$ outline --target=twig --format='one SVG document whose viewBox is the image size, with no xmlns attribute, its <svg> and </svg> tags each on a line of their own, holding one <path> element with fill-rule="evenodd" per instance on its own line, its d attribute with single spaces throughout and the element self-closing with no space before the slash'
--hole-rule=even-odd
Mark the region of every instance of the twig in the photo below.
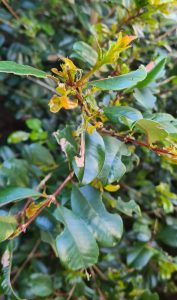
<svg viewBox="0 0 177 300">
<path fill-rule="evenodd" d="M 76 284 L 75 284 L 70 291 L 66 300 L 70 300 L 71 299 L 76 287 Z"/>
<path fill-rule="evenodd" d="M 44 178 L 38 185 L 35 189 L 37 191 L 38 191 L 43 188 L 44 188 L 45 185 L 47 181 L 51 178 L 52 174 L 53 173 L 48 173 L 50 174 L 47 174 Z"/>
<path fill-rule="evenodd" d="M 15 19 L 19 20 L 20 18 L 9 4 L 8 4 L 6 0 L 1 0 L 2 3 L 10 13 Z"/>
<path fill-rule="evenodd" d="M 138 12 L 136 9 L 135 13 L 130 14 L 132 15 L 127 16 L 121 20 L 121 21 L 118 25 L 117 30 L 120 31 L 124 25 L 128 25 L 135 19 L 140 16 L 144 13 L 144 10 L 142 9 L 138 9 Z"/>
<path fill-rule="evenodd" d="M 28 76 L 28 79 L 39 85 L 52 92 L 59 95 L 55 89 L 56 88 L 51 87 L 43 82 L 43 81 L 36 79 L 35 79 L 30 76 Z"/>
<path fill-rule="evenodd" d="M 100 300 L 106 300 L 106 297 L 103 293 L 98 285 L 96 280 L 96 276 L 94 271 L 92 267 L 89 268 L 93 279 L 95 283 L 96 288 L 100 297 Z"/>
<path fill-rule="evenodd" d="M 93 265 L 93 269 L 95 270 L 102 280 L 107 281 L 108 279 L 106 275 L 95 265 Z"/>
<path fill-rule="evenodd" d="M 177 30 L 177 25 L 174 25 L 173 27 L 168 30 L 163 34 L 158 37 L 157 40 L 161 40 L 168 36 L 170 34 L 174 31 Z"/>
<path fill-rule="evenodd" d="M 59 186 L 53 194 L 54 197 L 56 197 L 61 191 L 65 186 L 67 183 L 69 181 L 73 178 L 74 174 L 74 172 L 71 172 L 61 185 Z"/>
<path fill-rule="evenodd" d="M 98 131 L 100 131 L 107 134 L 117 138 L 118 139 L 126 143 L 130 142 L 130 143 L 141 146 L 147 148 L 152 151 L 157 153 L 158 154 L 166 154 L 171 156 L 177 158 L 177 155 L 172 152 L 171 151 L 167 149 L 161 148 L 155 146 L 151 146 L 151 145 L 142 141 L 137 140 L 133 137 L 124 135 L 119 135 L 121 134 L 114 132 L 116 131 L 106 129 L 104 128 L 98 128 Z"/>
<path fill-rule="evenodd" d="M 162 86 L 168 83 L 176 77 L 177 76 L 172 76 L 158 83 L 158 87 L 161 86 Z"/>
<path fill-rule="evenodd" d="M 28 198 L 22 210 L 20 211 L 19 212 L 17 216 L 17 220 L 19 220 L 20 217 L 21 219 L 21 217 L 25 212 L 28 207 L 33 200 L 32 198 Z M 38 191 L 42 188 L 43 188 L 45 184 L 50 178 L 52 174 L 53 173 L 48 173 L 50 174 L 47 174 L 44 178 L 38 185 L 35 189 L 37 191 Z"/>
<path fill-rule="evenodd" d="M 72 178 L 74 176 L 74 172 L 71 172 L 64 181 L 56 190 L 52 195 L 49 195 L 44 203 L 37 211 L 26 223 L 22 224 L 19 225 L 17 229 L 18 229 L 22 232 L 25 232 L 27 228 L 36 218 L 44 209 L 52 203 L 55 203 L 53 204 L 58 205 L 58 201 L 57 203 L 55 196 L 56 197 L 66 185 Z M 12 235 L 13 237 L 13 234 Z"/>
<path fill-rule="evenodd" d="M 34 254 L 36 251 L 40 243 L 40 239 L 39 241 L 38 239 L 32 250 L 29 254 L 26 259 L 18 270 L 12 281 L 12 283 L 13 285 L 21 273 L 24 268 L 31 259 L 33 258 Z"/>
</svg>

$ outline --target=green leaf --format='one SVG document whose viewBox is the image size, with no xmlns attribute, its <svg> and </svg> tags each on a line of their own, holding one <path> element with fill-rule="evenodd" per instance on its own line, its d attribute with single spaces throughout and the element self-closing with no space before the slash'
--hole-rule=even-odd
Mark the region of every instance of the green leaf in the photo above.
<svg viewBox="0 0 177 300">
<path fill-rule="evenodd" d="M 81 41 L 74 43 L 73 49 L 75 53 L 73 53 L 71 57 L 77 58 L 83 61 L 83 62 L 87 62 L 88 64 L 92 66 L 95 65 L 98 56 L 97 53 L 91 46 L 86 43 L 82 41 Z"/>
<path fill-rule="evenodd" d="M 84 268 L 85 269 L 90 266 L 96 263 L 98 259 L 99 250 L 95 240 L 83 220 L 82 220 L 71 212 L 71 211 L 63 207 L 56 209 L 55 214 L 56 219 L 60 221 L 64 224 L 65 228 L 61 234 L 57 236 L 56 240 L 56 244 L 59 256 L 64 265 L 71 269 L 76 270 Z"/>
<path fill-rule="evenodd" d="M 30 130 L 39 131 L 41 129 L 42 125 L 42 124 L 41 120 L 40 120 L 36 118 L 30 118 L 32 119 L 28 119 L 26 122 L 26 126 L 27 124 L 28 128 L 32 129 Z"/>
<path fill-rule="evenodd" d="M 73 166 L 76 174 L 79 179 L 83 184 L 87 184 L 94 180 L 98 175 L 101 171 L 104 163 L 105 157 L 105 147 L 103 139 L 99 133 L 95 130 L 94 130 L 92 134 L 85 133 L 85 148 L 84 163 L 84 167 L 80 168 L 79 168 L 74 161 Z"/>
<path fill-rule="evenodd" d="M 15 132 L 14 132 L 11 134 L 10 135 L 8 138 L 8 143 L 13 144 L 19 143 L 24 141 L 28 140 L 29 136 L 29 133 L 24 131 L 17 131 Z"/>
<path fill-rule="evenodd" d="M 117 203 L 116 208 L 121 212 L 128 216 L 132 217 L 134 213 L 135 214 L 138 216 L 141 216 L 141 210 L 138 204 L 133 200 L 127 201 L 129 202 L 122 201 L 120 197 L 119 196 Z"/>
<path fill-rule="evenodd" d="M 16 299 L 18 300 L 22 300 L 14 291 L 11 284 L 11 278 L 10 280 L 11 274 L 12 263 L 13 253 L 13 245 L 10 241 L 6 247 L 6 248 L 1 258 L 2 268 L 2 281 L 1 285 L 3 289 L 5 295 L 8 296 L 8 299 L 12 299 L 12 300 Z M 23 300 L 25 300 L 24 298 Z"/>
<path fill-rule="evenodd" d="M 141 112 L 131 107 L 127 106 L 117 106 L 113 107 L 108 107 L 104 108 L 104 113 L 108 119 L 114 123 L 116 123 L 120 122 L 127 125 L 127 126 L 131 126 L 132 123 L 143 118 Z"/>
<path fill-rule="evenodd" d="M 11 159 L 5 160 L 0 171 L 1 171 L 3 177 L 4 177 L 6 184 L 8 184 L 10 186 L 27 186 L 29 183 L 29 167 L 28 163 L 25 160 L 13 158 Z"/>
<path fill-rule="evenodd" d="M 29 283 L 32 287 L 32 292 L 35 296 L 42 297 L 46 297 L 50 296 L 53 292 L 53 286 L 51 277 L 47 274 L 39 273 L 35 273 L 31 275 L 29 279 Z"/>
<path fill-rule="evenodd" d="M 61 149 L 64 153 L 69 161 L 73 161 L 72 160 L 77 154 L 77 144 L 74 138 L 73 137 L 73 132 L 72 127 L 68 126 L 66 126 L 63 130 L 59 130 L 55 133 L 55 137 L 57 140 L 58 144 L 60 144 L 61 148 Z"/>
<path fill-rule="evenodd" d="M 165 244 L 172 247 L 177 248 L 177 228 L 176 226 L 172 226 L 169 225 L 165 226 L 164 226 L 159 230 L 158 235 L 158 239 L 164 243 Z"/>
<path fill-rule="evenodd" d="M 166 58 L 163 58 L 163 59 L 159 61 L 153 69 L 148 73 L 147 72 L 147 77 L 142 81 L 139 83 L 138 83 L 136 87 L 139 88 L 143 88 L 148 85 L 157 78 L 157 77 L 164 67 L 164 66 L 166 62 Z"/>
<path fill-rule="evenodd" d="M 150 144 L 154 143 L 157 141 L 164 141 L 164 139 L 168 136 L 168 132 L 163 128 L 161 124 L 152 120 L 144 119 L 140 119 L 142 120 L 138 120 L 135 124 L 135 127 L 137 127 L 144 131 L 147 137 L 149 145 Z"/>
<path fill-rule="evenodd" d="M 14 202 L 20 201 L 23 199 L 30 197 L 38 198 L 42 195 L 40 193 L 35 191 L 35 190 L 27 188 L 19 187 L 6 187 L 8 188 L 1 189 L 0 192 L 0 207 L 1 207 L 9 203 Z"/>
<path fill-rule="evenodd" d="M 92 81 L 88 83 L 89 87 L 90 85 L 105 90 L 120 90 L 133 87 L 134 86 L 138 83 L 137 82 L 141 81 L 146 77 L 147 73 L 144 67 L 142 65 L 140 68 L 127 74 L 113 77 L 111 77 L 99 80 Z"/>
<path fill-rule="evenodd" d="M 105 159 L 103 167 L 100 174 L 99 173 L 98 178 L 102 181 L 103 185 L 109 184 L 116 181 L 120 180 L 120 179 L 124 174 L 126 170 L 126 166 L 122 163 L 121 159 L 122 155 L 124 155 L 129 156 L 130 154 L 126 145 L 120 141 L 115 138 L 109 136 L 103 135 L 102 137 L 104 141 L 105 147 Z"/>
<path fill-rule="evenodd" d="M 148 263 L 151 258 L 154 254 L 154 253 L 153 249 L 147 246 L 141 245 L 137 245 L 133 247 L 132 248 L 129 252 L 127 256 L 127 261 L 128 265 L 137 270 L 142 270 Z"/>
<path fill-rule="evenodd" d="M 139 300 L 159 300 L 159 297 L 157 293 L 151 293 L 150 291 L 147 291 L 143 292 L 144 293 L 140 296 Z"/>
<path fill-rule="evenodd" d="M 25 145 L 23 150 L 23 154 L 25 158 L 26 159 L 32 164 L 45 168 L 55 165 L 55 162 L 53 157 L 48 149 L 42 145 L 38 143 L 34 143 L 30 145 Z"/>
<path fill-rule="evenodd" d="M 0 72 L 8 73 L 12 73 L 16 75 L 30 75 L 41 78 L 46 78 L 47 76 L 47 74 L 45 72 L 32 67 L 31 66 L 19 64 L 13 61 L 0 61 Z"/>
<path fill-rule="evenodd" d="M 44 242 L 49 244 L 53 250 L 57 258 L 58 255 L 56 245 L 55 239 L 51 232 L 49 231 L 47 231 L 41 230 L 41 240 Z"/>
<path fill-rule="evenodd" d="M 73 186 L 71 197 L 72 210 L 83 219 L 91 230 L 95 238 L 104 246 L 114 246 L 120 239 L 122 235 L 123 231 L 123 225 L 121 217 L 117 214 L 111 214 L 107 212 L 102 202 L 101 195 L 99 191 L 94 188 L 90 186 L 86 186 L 79 189 L 75 186 Z"/>
<path fill-rule="evenodd" d="M 0 242 L 1 242 L 9 238 L 14 231 L 15 231 L 17 223 L 16 218 L 13 216 L 0 216 Z"/>
<path fill-rule="evenodd" d="M 134 91 L 134 94 L 133 94 L 139 105 L 140 104 L 144 109 L 151 110 L 154 106 L 156 101 L 156 97 L 153 94 L 151 90 L 151 89 L 146 87 L 146 88 L 141 89 L 137 89 L 137 87 Z"/>
</svg>

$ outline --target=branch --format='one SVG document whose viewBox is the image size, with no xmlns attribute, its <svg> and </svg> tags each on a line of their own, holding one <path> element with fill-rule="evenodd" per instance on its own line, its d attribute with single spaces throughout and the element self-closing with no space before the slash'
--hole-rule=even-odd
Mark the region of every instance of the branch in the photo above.
<svg viewBox="0 0 177 300">
<path fill-rule="evenodd" d="M 103 133 L 110 135 L 117 138 L 118 139 L 126 143 L 130 142 L 130 143 L 141 146 L 147 148 L 152 151 L 157 153 L 158 154 L 166 154 L 171 156 L 175 158 L 177 158 L 177 155 L 172 152 L 168 149 L 160 148 L 155 146 L 151 146 L 151 145 L 142 141 L 137 140 L 133 137 L 129 136 L 121 135 L 120 134 L 113 131 L 114 130 L 110 130 L 103 128 L 99 128 L 97 129 Z"/>
<path fill-rule="evenodd" d="M 118 25 L 117 30 L 120 31 L 124 25 L 128 25 L 135 19 L 140 16 L 144 13 L 144 10 L 142 9 L 137 9 L 139 10 L 135 10 L 135 12 L 129 15 L 125 16 Z"/>
<path fill-rule="evenodd" d="M 40 243 L 40 240 L 37 240 L 37 241 L 33 248 L 32 249 L 32 250 L 28 255 L 26 259 L 18 270 L 12 281 L 12 283 L 13 285 L 18 278 L 22 271 L 29 261 L 33 258 L 34 254 L 36 251 Z"/>
<path fill-rule="evenodd" d="M 56 197 L 66 185 L 73 177 L 74 176 L 74 172 L 71 172 L 64 181 L 55 191 L 52 195 L 49 195 L 44 203 L 30 219 L 25 223 L 21 225 L 21 224 L 18 226 L 17 231 L 19 230 L 21 232 L 25 232 L 27 228 L 36 218 L 46 207 L 53 203 L 56 205 L 58 205 L 58 202 L 56 201 Z M 13 233 L 12 236 L 10 237 L 13 237 Z"/>
<path fill-rule="evenodd" d="M 7 2 L 6 0 L 1 0 L 2 3 L 10 13 L 15 19 L 19 20 L 19 17 L 13 9 Z"/>
<path fill-rule="evenodd" d="M 120 140 L 125 143 L 127 143 L 129 142 L 133 144 L 141 146 L 147 148 L 152 151 L 158 154 L 164 154 L 169 155 L 175 158 L 177 158 L 177 155 L 169 150 L 170 149 L 161 148 L 151 145 L 142 141 L 137 140 L 129 135 L 122 135 L 118 133 L 111 129 L 109 130 L 103 127 L 101 128 L 97 128 L 97 130 L 101 132 L 112 136 Z M 90 118 L 91 114 L 88 109 L 85 105 L 84 103 L 84 99 L 80 93 L 78 91 L 76 94 L 78 101 L 79 104 L 82 110 L 84 110 L 86 114 L 87 114 Z M 90 123 L 94 126 L 96 121 L 93 116 L 92 120 L 90 120 Z"/>
<path fill-rule="evenodd" d="M 177 30 L 177 25 L 174 25 L 173 27 L 168 30 L 163 34 L 158 37 L 157 40 L 161 40 L 168 36 L 170 34 L 174 31 Z"/>
</svg>

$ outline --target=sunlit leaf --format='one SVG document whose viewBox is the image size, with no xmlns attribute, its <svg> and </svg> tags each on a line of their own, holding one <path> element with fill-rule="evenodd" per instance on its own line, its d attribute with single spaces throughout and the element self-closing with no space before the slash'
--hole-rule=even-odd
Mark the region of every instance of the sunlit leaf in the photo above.
<svg viewBox="0 0 177 300">
<path fill-rule="evenodd" d="M 134 86 L 139 82 L 146 78 L 147 73 L 144 67 L 142 65 L 138 70 L 130 72 L 130 73 L 123 75 L 101 79 L 100 80 L 90 81 L 88 84 L 88 86 L 94 86 L 103 90 L 120 90 L 133 87 Z"/>
<path fill-rule="evenodd" d="M 1 189 L 0 192 L 0 207 L 12 202 L 16 202 L 29 197 L 39 198 L 41 195 L 40 193 L 32 189 L 20 187 L 6 187 L 8 188 Z"/>
<path fill-rule="evenodd" d="M 160 123 L 151 120 L 145 119 L 140 119 L 142 120 L 139 120 L 135 123 L 135 127 L 137 127 L 144 131 L 145 135 L 146 134 L 149 144 L 152 144 L 156 142 L 157 141 L 164 141 L 164 140 L 168 135 L 167 131 L 164 129 Z"/>
<path fill-rule="evenodd" d="M 27 65 L 25 65 L 19 64 L 13 61 L 0 61 L 0 72 L 8 73 L 12 73 L 16 75 L 31 75 L 36 77 L 43 78 L 47 77 L 47 75 L 46 73 L 42 71 Z"/>
</svg>

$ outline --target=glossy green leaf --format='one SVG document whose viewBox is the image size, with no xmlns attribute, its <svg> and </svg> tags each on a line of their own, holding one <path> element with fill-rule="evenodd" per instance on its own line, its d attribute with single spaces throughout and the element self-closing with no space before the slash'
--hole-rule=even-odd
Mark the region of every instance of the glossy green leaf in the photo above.
<svg viewBox="0 0 177 300">
<path fill-rule="evenodd" d="M 51 295 L 53 291 L 53 286 L 51 277 L 47 274 L 39 273 L 35 273 L 31 275 L 29 279 L 29 283 L 32 287 L 32 292 L 35 296 L 42 297 L 47 297 Z"/>
<path fill-rule="evenodd" d="M 0 207 L 1 207 L 9 203 L 14 202 L 20 201 L 23 199 L 30 197 L 38 198 L 42 195 L 40 193 L 35 191 L 35 190 L 27 188 L 19 187 L 6 187 L 8 188 L 1 189 L 0 192 Z"/>
<path fill-rule="evenodd" d="M 135 269 L 140 270 L 144 268 L 147 265 L 151 258 L 154 254 L 154 253 L 153 249 L 147 246 L 141 245 L 136 245 L 138 246 L 134 246 L 129 252 L 127 256 L 127 261 L 128 265 Z"/>
<path fill-rule="evenodd" d="M 44 242 L 49 244 L 53 250 L 57 258 L 58 255 L 56 245 L 55 239 L 51 232 L 49 231 L 47 231 L 41 230 L 41 240 Z"/>
<path fill-rule="evenodd" d="M 175 225 L 174 227 L 172 226 L 166 225 L 168 226 L 164 226 L 159 230 L 158 235 L 158 239 L 164 243 L 165 244 L 172 247 L 177 248 L 177 228 Z"/>
<path fill-rule="evenodd" d="M 156 97 L 155 97 L 150 89 L 150 88 L 145 87 L 147 88 L 139 89 L 136 88 L 134 91 L 134 94 L 133 94 L 139 105 L 143 108 L 147 110 L 152 110 L 152 108 L 154 108 L 156 100 Z"/>
<path fill-rule="evenodd" d="M 47 77 L 47 74 L 45 72 L 32 67 L 31 66 L 19 64 L 13 61 L 0 61 L 0 72 L 8 73 L 12 73 L 16 75 L 29 75 L 41 78 L 43 78 Z"/>
<path fill-rule="evenodd" d="M 138 83 L 137 82 L 141 81 L 146 78 L 147 73 L 144 67 L 142 65 L 140 68 L 127 74 L 113 77 L 111 77 L 99 80 L 92 81 L 88 83 L 89 87 L 90 85 L 105 90 L 120 90 L 133 87 L 134 86 Z"/>
<path fill-rule="evenodd" d="M 152 120 L 144 119 L 140 119 L 142 120 L 139 120 L 135 123 L 135 127 L 139 128 L 142 130 L 143 130 L 147 137 L 149 143 L 151 144 L 156 142 L 157 141 L 164 141 L 164 139 L 168 136 L 168 132 L 163 128 L 161 124 Z"/>
<path fill-rule="evenodd" d="M 68 126 L 66 126 L 63 130 L 59 130 L 55 133 L 55 137 L 56 137 L 58 143 L 60 144 L 61 148 L 61 149 L 64 153 L 69 161 L 73 161 L 72 160 L 77 154 L 77 147 L 78 147 L 76 142 L 74 138 L 73 137 L 73 132 L 72 127 Z"/>
<path fill-rule="evenodd" d="M 141 216 L 141 210 L 139 205 L 133 200 L 127 201 L 129 202 L 122 201 L 120 197 L 119 196 L 117 203 L 116 208 L 121 212 L 128 216 L 132 217 L 134 214 L 138 216 Z"/>
<path fill-rule="evenodd" d="M 71 57 L 74 57 L 79 59 L 83 61 L 83 62 L 87 62 L 88 64 L 92 66 L 95 65 L 95 64 L 97 60 L 97 53 L 91 46 L 86 43 L 82 41 L 81 41 L 74 43 L 74 44 L 73 48 L 74 52 Z"/>
<path fill-rule="evenodd" d="M 75 186 L 74 186 L 72 191 L 71 200 L 72 207 L 73 211 L 83 219 L 89 227 L 92 232 L 94 236 L 102 245 L 107 246 L 114 246 L 120 239 L 122 235 L 123 231 L 123 225 L 121 217 L 117 214 L 110 214 L 105 208 L 102 202 L 100 192 L 94 188 L 90 186 L 86 186 L 79 189 Z"/>
<path fill-rule="evenodd" d="M 79 179 L 83 184 L 87 184 L 94 180 L 98 175 L 101 171 L 105 160 L 105 147 L 103 139 L 99 133 L 95 130 L 94 130 L 92 134 L 85 133 L 85 144 L 84 155 L 84 167 L 80 168 L 74 162 L 74 169 Z"/>
<path fill-rule="evenodd" d="M 13 216 L 0 216 L 0 242 L 1 242 L 9 238 L 15 230 L 16 229 L 17 221 L 15 217 Z"/>
<path fill-rule="evenodd" d="M 56 209 L 55 213 L 55 217 L 64 224 L 65 228 L 61 234 L 57 236 L 56 241 L 56 245 L 59 257 L 64 265 L 71 269 L 76 270 L 84 268 L 85 269 L 90 266 L 96 263 L 98 258 L 99 250 L 98 252 L 98 247 L 95 240 L 83 220 L 74 214 L 69 210 L 63 207 Z"/>
<path fill-rule="evenodd" d="M 166 58 L 162 58 L 164 59 L 161 59 L 149 73 L 147 73 L 147 77 L 142 81 L 139 83 L 138 83 L 136 87 L 139 88 L 143 88 L 148 85 L 155 80 L 164 67 L 166 62 Z"/>
<path fill-rule="evenodd" d="M 121 177 L 125 174 L 126 168 L 124 164 L 122 163 L 121 159 L 122 155 L 129 156 L 130 154 L 126 145 L 117 139 L 110 136 L 103 135 L 102 137 L 104 141 L 105 147 L 105 159 L 103 167 L 100 174 L 99 173 L 98 177 L 102 182 L 105 186 L 108 183 L 112 183 L 112 182 L 120 180 Z"/>
<path fill-rule="evenodd" d="M 22 159 L 13 158 L 11 159 L 5 160 L 3 164 L 1 169 L 2 175 L 4 178 L 7 185 L 13 186 L 24 187 L 29 185 L 29 167 L 28 162 Z"/>
<path fill-rule="evenodd" d="M 131 126 L 132 123 L 143 118 L 143 117 L 140 111 L 138 111 L 138 110 L 128 106 L 117 106 L 113 107 L 108 107 L 104 108 L 104 112 L 107 118 L 114 123 L 122 122 L 128 126 Z"/>
<path fill-rule="evenodd" d="M 34 144 L 26 145 L 24 146 L 23 151 L 24 156 L 29 163 L 40 166 L 40 167 L 44 167 L 46 168 L 56 164 L 53 157 L 48 149 L 42 145 L 38 143 L 32 143 Z"/>
<path fill-rule="evenodd" d="M 2 279 L 1 286 L 5 295 L 9 297 L 6 299 L 19 300 L 28 300 L 26 299 L 22 299 L 17 295 L 13 289 L 11 282 L 11 271 L 12 267 L 13 251 L 13 244 L 11 241 L 5 248 L 5 250 L 2 255 L 1 257 L 2 271 Z"/>
</svg>

